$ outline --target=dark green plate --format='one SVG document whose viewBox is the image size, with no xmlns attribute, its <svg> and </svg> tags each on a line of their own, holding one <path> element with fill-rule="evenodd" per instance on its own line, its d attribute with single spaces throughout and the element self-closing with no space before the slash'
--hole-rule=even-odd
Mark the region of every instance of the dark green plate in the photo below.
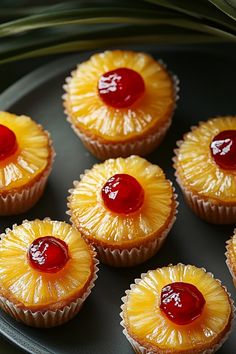
<svg viewBox="0 0 236 354">
<path fill-rule="evenodd" d="M 189 128 L 200 120 L 205 120 L 210 116 L 236 114 L 235 97 L 235 88 L 236 76 L 235 63 L 236 45 L 209 45 L 208 46 L 162 47 L 156 48 L 148 46 L 129 47 L 129 49 L 143 50 L 151 53 L 157 58 L 161 58 L 180 79 L 180 98 L 173 123 L 162 145 L 148 157 L 149 160 L 160 165 L 174 184 L 179 195 L 179 211 L 177 220 L 164 245 L 157 255 L 143 265 L 129 269 L 116 269 L 106 266 L 100 266 L 99 276 L 96 285 L 81 311 L 74 320 L 60 327 L 46 330 L 30 328 L 17 322 L 4 313 L 0 312 L 0 332 L 11 341 L 29 353 L 86 354 L 129 354 L 133 352 L 122 332 L 119 315 L 122 296 L 131 283 L 143 272 L 157 267 L 179 262 L 204 267 L 223 282 L 235 298 L 236 291 L 233 286 L 231 277 L 225 264 L 225 242 L 233 234 L 233 226 L 215 226 L 202 221 L 188 209 L 175 182 L 171 160 L 175 143 Z M 48 216 L 54 219 L 69 221 L 66 215 L 66 199 L 73 180 L 78 179 L 83 170 L 91 167 L 97 160 L 87 152 L 71 129 L 64 116 L 61 100 L 63 92 L 62 87 L 65 78 L 78 62 L 85 60 L 92 53 L 83 53 L 58 60 L 35 71 L 19 81 L 0 96 L 0 110 L 6 110 L 19 114 L 28 114 L 51 132 L 57 154 L 54 166 L 44 195 L 35 207 L 26 214 L 15 217 L 5 217 L 0 219 L 1 230 L 25 219 L 43 218 Z M 236 354 L 236 330 L 235 326 L 229 338 L 218 354 Z"/>
</svg>

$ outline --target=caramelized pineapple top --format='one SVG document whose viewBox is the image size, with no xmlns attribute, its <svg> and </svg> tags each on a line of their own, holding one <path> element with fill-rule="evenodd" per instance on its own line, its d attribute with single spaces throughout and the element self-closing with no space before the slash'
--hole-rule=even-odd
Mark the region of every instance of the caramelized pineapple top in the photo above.
<svg viewBox="0 0 236 354">
<path fill-rule="evenodd" d="M 177 150 L 177 154 L 175 163 L 175 167 L 180 180 L 184 187 L 193 192 L 205 197 L 218 201 L 222 201 L 228 203 L 236 203 L 236 169 L 226 169 L 217 164 L 212 155 L 210 146 L 213 140 L 220 132 L 236 130 L 236 116 L 227 116 L 212 119 L 206 122 L 202 122 L 190 132 L 185 135 L 183 141 Z M 222 149 L 221 155 L 225 153 Z"/>
<path fill-rule="evenodd" d="M 236 277 L 236 230 L 234 230 L 234 234 L 232 238 L 231 239 L 227 241 L 227 262 L 234 278 Z"/>
<path fill-rule="evenodd" d="M 235 257 L 236 259 L 236 235 L 235 233 L 232 239 L 232 244 Z"/>
<path fill-rule="evenodd" d="M 150 271 L 134 284 L 128 292 L 124 307 L 124 320 L 127 328 L 132 337 L 140 343 L 148 345 L 165 350 L 169 353 L 169 350 L 193 350 L 202 349 L 210 343 L 214 343 L 216 339 L 227 327 L 232 315 L 232 310 L 228 295 L 225 290 L 221 285 L 219 281 L 215 280 L 211 274 L 202 269 L 189 265 L 177 264 L 179 265 L 165 267 Z M 199 317 L 188 325 L 180 325 L 176 324 L 167 318 L 160 308 L 161 289 L 167 285 L 174 282 L 185 282 L 195 285 L 205 298 L 205 305 L 203 311 Z"/>
<path fill-rule="evenodd" d="M 29 183 L 46 169 L 52 156 L 51 145 L 48 133 L 42 129 L 40 125 L 36 124 L 33 120 L 26 116 L 18 116 L 4 112 L 0 112 L 0 124 L 10 129 L 15 134 L 16 140 L 16 150 L 6 158 L 0 160 L 0 193 L 24 186 Z"/>
<path fill-rule="evenodd" d="M 157 235 L 166 229 L 172 218 L 175 210 L 175 203 L 171 184 L 166 178 L 161 168 L 148 162 L 147 160 L 134 155 L 125 159 L 121 158 L 107 160 L 103 163 L 94 165 L 92 169 L 87 171 L 82 177 L 80 182 L 76 184 L 74 189 L 70 191 L 69 206 L 73 223 L 80 229 L 82 233 L 92 240 L 112 245 L 130 245 L 141 242 Z M 139 208 L 133 212 L 118 213 L 111 210 L 105 205 L 102 195 L 102 190 L 107 181 L 113 176 L 119 174 L 127 174 L 135 178 L 142 188 L 144 192 L 143 201 Z M 132 189 L 131 192 L 125 191 L 123 193 L 128 195 L 126 202 L 128 203 L 137 197 L 137 193 L 133 194 Z M 116 192 L 112 192 L 110 198 L 116 198 Z"/>
<path fill-rule="evenodd" d="M 90 279 L 94 268 L 93 261 L 93 253 L 78 231 L 65 222 L 53 221 L 49 219 L 45 219 L 42 221 L 38 220 L 32 221 L 24 221 L 22 225 L 13 227 L 13 230 L 7 230 L 6 235 L 3 234 L 3 238 L 0 244 L 0 286 L 2 294 L 15 303 L 22 306 L 39 309 L 45 308 L 59 304 L 63 305 L 68 299 L 75 299 Z M 43 236 L 53 236 L 65 242 L 68 247 L 69 259 L 63 268 L 56 272 L 50 273 L 38 270 L 31 266 L 29 261 L 28 254 L 29 248 L 33 241 Z"/>
<path fill-rule="evenodd" d="M 151 130 L 153 126 L 157 127 L 169 120 L 175 106 L 175 90 L 172 79 L 164 67 L 147 54 L 128 51 L 114 50 L 116 51 L 106 51 L 103 53 L 95 54 L 87 61 L 79 65 L 77 69 L 72 72 L 72 77 L 68 79 L 65 87 L 66 93 L 64 97 L 64 102 L 66 110 L 73 124 L 88 134 L 97 136 L 107 141 L 120 141 L 133 138 Z M 115 108 L 108 105 L 102 100 L 98 92 L 98 83 L 102 75 L 119 68 L 126 68 L 131 69 L 140 74 L 144 82 L 145 87 L 145 91 L 141 98 L 136 101 L 129 107 L 119 108 Z"/>
</svg>

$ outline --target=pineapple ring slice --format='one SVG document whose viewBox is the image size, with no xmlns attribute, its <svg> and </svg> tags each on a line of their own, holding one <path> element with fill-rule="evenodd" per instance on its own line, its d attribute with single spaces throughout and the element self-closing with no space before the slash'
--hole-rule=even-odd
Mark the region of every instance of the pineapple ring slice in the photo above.
<svg viewBox="0 0 236 354">
<path fill-rule="evenodd" d="M 175 165 L 178 177 L 182 185 L 192 192 L 197 194 L 201 197 L 211 199 L 216 202 L 235 203 L 236 201 L 236 171 L 228 171 L 224 170 L 217 165 L 211 155 L 210 144 L 213 138 L 222 131 L 227 130 L 236 130 L 236 116 L 227 116 L 225 117 L 220 117 L 209 120 L 206 122 L 201 122 L 199 126 L 194 128 L 191 132 L 187 133 L 176 152 Z"/>
<path fill-rule="evenodd" d="M 81 181 L 77 183 L 71 193 L 68 204 L 70 211 L 72 221 L 75 225 L 90 241 L 112 247 L 130 248 L 138 246 L 144 242 L 157 237 L 166 229 L 175 212 L 175 204 L 172 185 L 166 178 L 161 168 L 150 163 L 146 160 L 134 155 L 125 159 L 121 158 L 107 160 L 103 163 L 95 165 L 82 176 Z M 139 210 L 130 214 L 118 214 L 107 209 L 104 204 L 101 194 L 101 189 L 110 177 L 121 173 L 129 174 L 134 177 L 144 189 L 144 200 L 143 204 Z"/>
<path fill-rule="evenodd" d="M 11 230 L 7 230 L 6 235 L 2 234 L 3 238 L 0 244 L 0 291 L 1 295 L 15 303 L 20 307 L 34 310 L 38 310 L 60 308 L 82 295 L 92 277 L 94 268 L 93 259 L 93 254 L 90 248 L 80 235 L 78 231 L 65 222 L 53 221 L 49 219 L 45 219 L 42 221 L 38 220 L 32 221 L 24 221 L 22 225 L 16 226 Z M 27 257 L 27 252 L 30 245 L 36 238 L 44 236 L 54 236 L 64 241 L 68 245 L 70 258 L 62 269 L 55 273 L 47 273 L 38 271 L 30 266 Z"/>
<path fill-rule="evenodd" d="M 15 188 L 20 188 L 30 183 L 31 183 L 43 173 L 47 167 L 50 161 L 52 153 L 50 140 L 47 132 L 43 130 L 41 126 L 37 124 L 30 118 L 26 116 L 18 116 L 5 112 L 0 112 L 0 124 L 4 125 L 13 131 L 16 136 L 18 147 L 17 151 L 11 156 L 0 162 L 0 186 L 1 194 Z"/>
<path fill-rule="evenodd" d="M 164 67 L 147 54 L 128 51 L 114 50 L 116 51 L 106 51 L 103 53 L 95 54 L 87 61 L 79 65 L 76 70 L 72 72 L 72 76 L 67 79 L 67 83 L 64 87 L 66 91 L 64 98 L 64 104 L 67 112 L 73 124 L 79 129 L 89 135 L 94 135 L 108 142 L 126 141 L 141 135 L 151 133 L 152 130 L 161 126 L 171 118 L 175 105 L 175 90 L 172 78 Z M 98 82 L 101 76 L 105 73 L 112 70 L 125 67 L 132 69 L 141 75 L 145 83 L 145 92 L 143 97 L 128 108 L 117 109 L 107 106 L 99 96 L 97 88 Z"/>
<path fill-rule="evenodd" d="M 203 350 L 218 342 L 225 336 L 229 329 L 232 317 L 232 307 L 227 292 L 221 285 L 219 281 L 215 280 L 211 274 L 206 272 L 204 269 L 189 265 L 177 264 L 179 265 L 165 267 L 150 271 L 132 285 L 124 301 L 123 312 L 125 326 L 130 336 L 143 346 L 150 348 L 156 348 L 160 349 L 160 353 L 184 352 L 193 353 L 202 353 Z M 199 318 L 187 325 L 178 325 L 170 321 L 162 312 L 159 308 L 161 289 L 171 282 L 186 282 L 195 285 L 203 295 L 206 302 L 202 313 Z"/>
</svg>

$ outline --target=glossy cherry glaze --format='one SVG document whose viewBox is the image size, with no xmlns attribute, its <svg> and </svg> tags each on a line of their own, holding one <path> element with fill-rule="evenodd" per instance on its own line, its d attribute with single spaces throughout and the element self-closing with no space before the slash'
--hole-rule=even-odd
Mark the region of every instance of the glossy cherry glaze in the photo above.
<svg viewBox="0 0 236 354">
<path fill-rule="evenodd" d="M 108 180 L 102 189 L 102 196 L 104 203 L 107 208 L 113 212 L 118 213 L 128 214 L 136 211 L 142 206 L 144 199 L 144 191 L 142 187 L 138 181 L 133 177 L 127 174 L 116 174 L 108 179 Z"/>
<path fill-rule="evenodd" d="M 166 285 L 162 289 L 161 294 L 161 298 L 160 307 L 169 320 L 173 322 L 178 325 L 185 325 L 190 323 L 197 319 L 201 314 L 203 310 L 205 304 L 205 300 L 201 292 L 197 288 L 197 287 L 189 283 L 181 282 L 177 282 Z"/>
<path fill-rule="evenodd" d="M 217 165 L 223 169 L 231 170 L 235 170 L 236 168 L 236 130 L 225 130 L 216 135 L 213 139 L 210 145 L 211 154 L 213 158 Z"/>
<path fill-rule="evenodd" d="M 67 244 L 64 241 L 52 236 L 46 236 L 35 239 L 28 249 L 28 254 L 27 254 L 30 265 L 35 269 L 42 272 L 53 273 L 57 272 L 63 268 L 69 259 L 68 248 Z"/>
<path fill-rule="evenodd" d="M 9 157 L 15 153 L 17 149 L 17 142 L 15 133 L 7 127 L 1 124 L 0 125 L 0 161 L 5 159 Z"/>
<path fill-rule="evenodd" d="M 100 98 L 104 101 L 105 104 L 114 108 L 128 108 L 134 103 L 144 94 L 145 90 L 145 86 L 144 81 L 141 75 L 135 71 L 131 69 L 127 68 L 120 68 L 104 73 L 100 78 L 98 84 L 98 90 Z"/>
</svg>

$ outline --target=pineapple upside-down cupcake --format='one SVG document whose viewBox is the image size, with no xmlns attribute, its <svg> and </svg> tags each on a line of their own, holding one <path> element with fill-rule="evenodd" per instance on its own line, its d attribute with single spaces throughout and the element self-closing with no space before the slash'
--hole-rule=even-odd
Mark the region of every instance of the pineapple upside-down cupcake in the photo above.
<svg viewBox="0 0 236 354">
<path fill-rule="evenodd" d="M 92 169 L 85 172 L 80 181 L 74 182 L 74 188 L 70 190 L 68 206 L 72 222 L 85 238 L 95 246 L 101 261 L 114 266 L 131 266 L 143 262 L 155 254 L 159 249 L 172 226 L 175 219 L 177 201 L 171 183 L 165 176 L 161 168 L 140 157 L 134 155 L 127 158 L 110 159 L 100 164 L 95 164 Z"/>
<path fill-rule="evenodd" d="M 169 74 L 164 65 L 153 59 L 150 55 L 130 51 L 114 50 L 92 55 L 88 61 L 81 63 L 66 81 L 64 88 L 66 93 L 63 97 L 65 110 L 72 127 L 89 151 L 102 160 L 112 157 L 126 157 L 132 154 L 145 156 L 159 145 L 171 123 L 173 113 L 175 108 L 178 88 L 176 77 Z"/>
<path fill-rule="evenodd" d="M 14 226 L 12 230 L 7 229 L 5 234 L 1 235 L 2 239 L 0 243 L 0 306 L 15 319 L 31 326 L 40 327 L 53 327 L 66 322 L 76 315 L 84 301 L 90 293 L 97 275 L 97 262 L 93 248 L 85 242 L 78 231 L 64 222 L 54 221 L 47 218 L 43 220 L 24 221 L 22 225 Z"/>
<path fill-rule="evenodd" d="M 227 291 L 218 280 L 214 279 L 213 275 L 200 268 L 190 265 L 176 264 L 178 265 L 160 268 L 141 275 L 141 279 L 136 279 L 134 284 L 131 285 L 130 290 L 126 291 L 126 296 L 122 298 L 123 303 L 121 316 L 122 320 L 121 324 L 124 328 L 123 332 L 131 344 L 134 349 L 135 353 L 146 354 L 210 354 L 216 352 L 227 338 L 231 328 L 232 321 L 234 317 L 234 310 L 232 301 Z"/>
<path fill-rule="evenodd" d="M 5 112 L 0 112 L 0 215 L 6 215 L 23 213 L 33 206 L 37 202 L 44 190 L 52 165 L 54 154 L 51 141 L 48 132 L 30 118 L 24 115 L 19 116 Z"/>
<path fill-rule="evenodd" d="M 236 228 L 234 231 L 234 235 L 232 236 L 230 240 L 227 241 L 226 250 L 227 248 L 226 255 L 226 263 L 232 276 L 233 281 L 236 288 Z"/>
<path fill-rule="evenodd" d="M 177 181 L 181 188 L 188 204 L 193 210 L 197 214 L 208 222 L 223 224 L 236 223 L 236 116 L 226 116 L 211 119 L 205 122 L 200 122 L 199 126 L 193 127 L 191 131 L 183 136 L 183 140 L 177 143 L 178 147 L 175 151 L 174 166 L 176 170 Z"/>
</svg>

